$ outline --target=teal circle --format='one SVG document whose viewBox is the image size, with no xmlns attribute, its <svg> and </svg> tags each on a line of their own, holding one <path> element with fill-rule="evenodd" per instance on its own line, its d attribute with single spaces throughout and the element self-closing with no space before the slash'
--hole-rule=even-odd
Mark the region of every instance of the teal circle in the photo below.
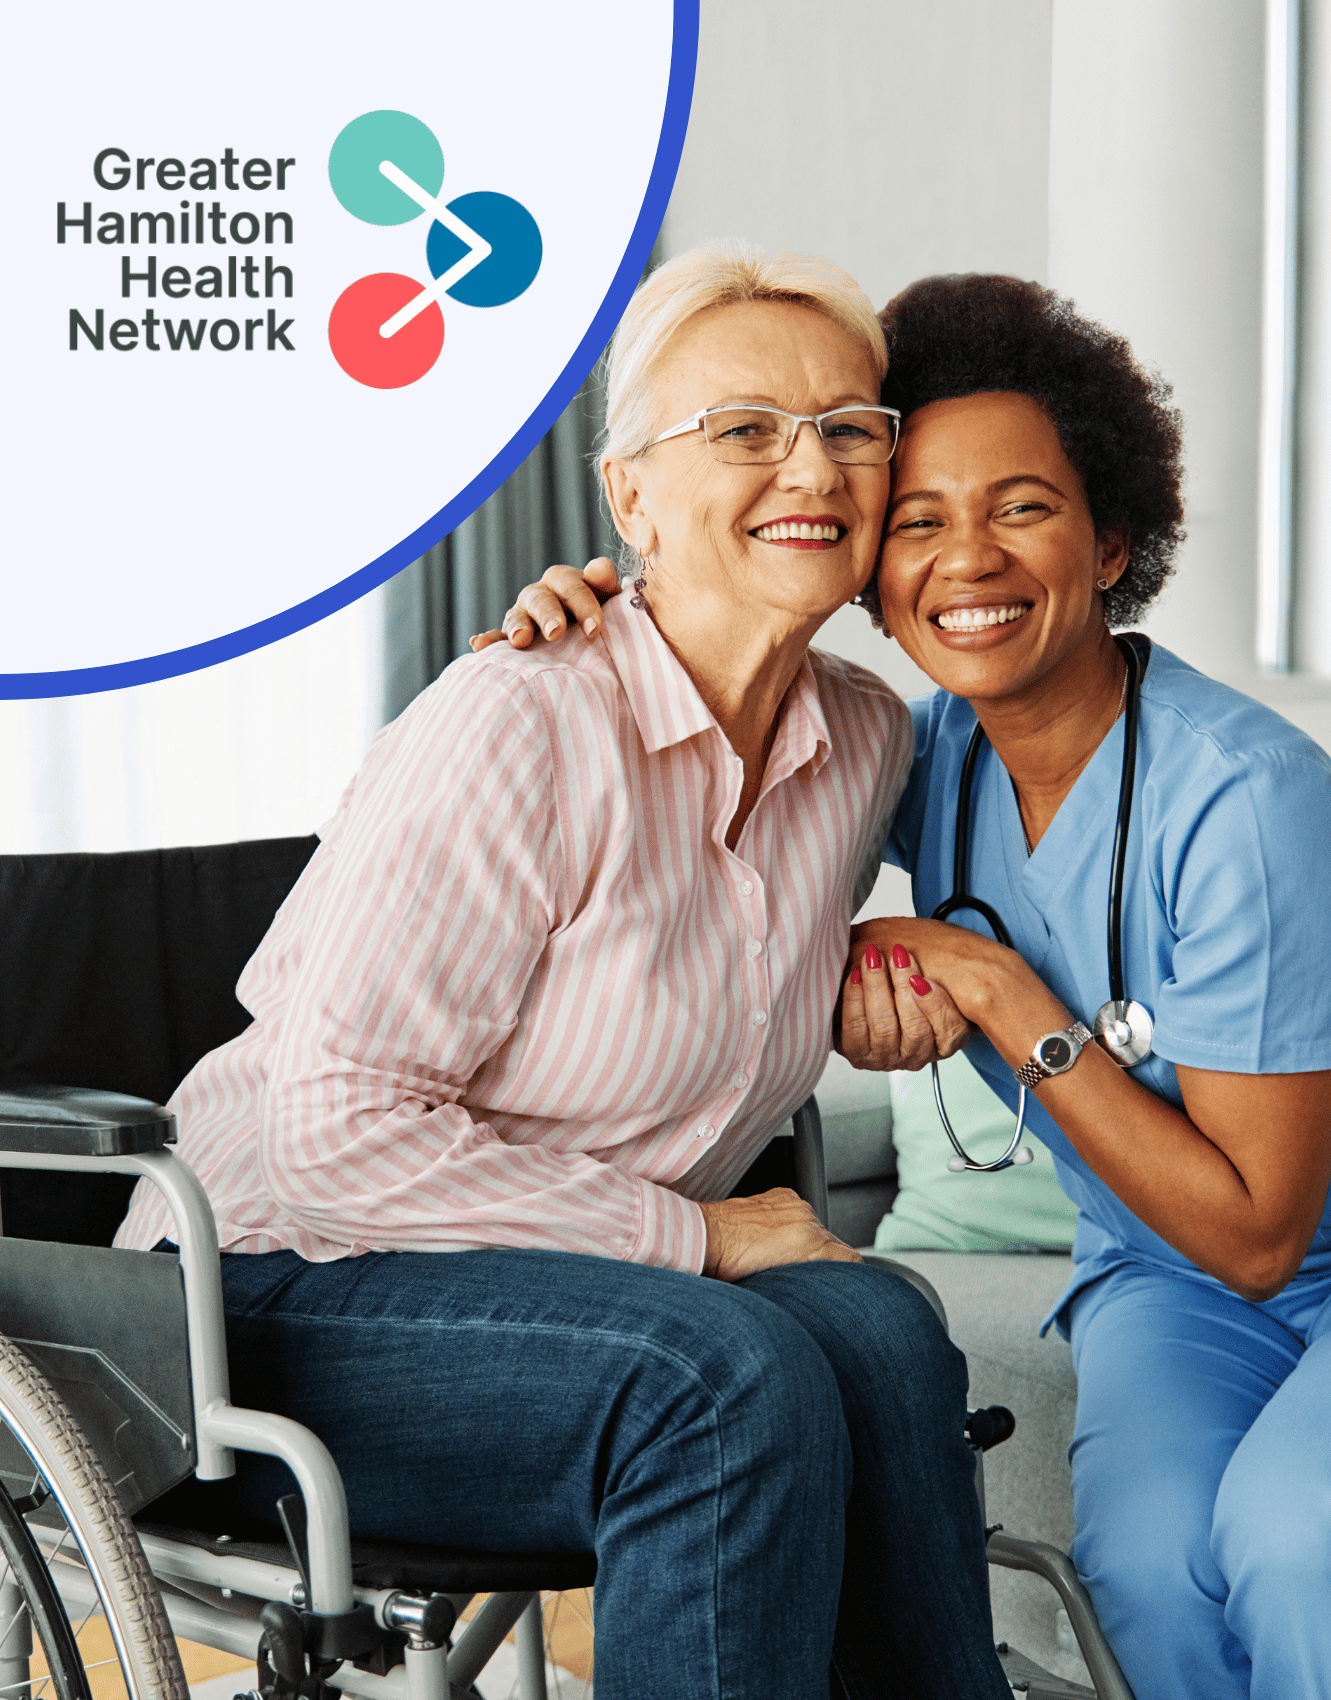
<svg viewBox="0 0 1331 1700">
<path fill-rule="evenodd" d="M 330 151 L 328 170 L 333 193 L 346 210 L 359 219 L 380 226 L 399 225 L 420 216 L 424 208 L 380 173 L 380 161 L 389 161 L 433 197 L 438 195 L 444 179 L 444 159 L 441 147 L 429 126 L 406 112 L 379 109 L 361 115 L 342 128 Z"/>
</svg>

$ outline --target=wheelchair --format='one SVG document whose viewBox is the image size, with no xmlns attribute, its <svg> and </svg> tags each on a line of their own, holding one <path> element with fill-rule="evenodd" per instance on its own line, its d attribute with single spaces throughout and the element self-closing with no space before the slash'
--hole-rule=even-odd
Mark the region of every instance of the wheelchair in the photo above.
<svg viewBox="0 0 1331 1700">
<path fill-rule="evenodd" d="M 335 1461 L 313 1433 L 285 1417 L 231 1405 L 217 1236 L 210 1206 L 191 1170 L 173 1155 L 174 1117 L 160 1106 L 198 1058 L 242 1031 L 250 1018 L 233 997 L 235 981 L 318 842 L 314 837 L 122 855 L 0 856 L 0 1624 L 0 1700 L 120 1700 L 186 1700 L 176 1637 L 256 1661 L 259 1700 L 479 1700 L 478 1680 L 512 1631 L 521 1700 L 547 1700 L 541 1597 L 594 1587 L 593 1553 L 499 1553 L 354 1538 Z M 1000 1646 L 1011 1686 L 1034 1700 L 1133 1700 L 1066 1555 L 989 1530 L 990 1562 L 1040 1572 L 1059 1590 L 1096 1687 L 1066 1683 Z M 235 1450 L 267 1454 L 287 1465 L 299 1490 L 278 1499 L 271 1527 L 194 1528 L 162 1519 L 161 1498 L 189 1478 L 221 1482 L 233 1473 Z M 826 1220 L 827 1199 L 817 1107 L 812 1098 L 794 1115 L 793 1138 L 774 1138 L 738 1191 L 792 1183 Z M 109 1245 L 138 1179 L 158 1187 L 171 1207 L 179 1256 L 115 1250 Z M 1011 1433 L 1011 1414 L 994 1407 L 967 1420 L 983 1504 L 982 1452 Z M 921 1276 L 890 1265 L 924 1292 L 946 1325 L 940 1301 Z"/>
</svg>

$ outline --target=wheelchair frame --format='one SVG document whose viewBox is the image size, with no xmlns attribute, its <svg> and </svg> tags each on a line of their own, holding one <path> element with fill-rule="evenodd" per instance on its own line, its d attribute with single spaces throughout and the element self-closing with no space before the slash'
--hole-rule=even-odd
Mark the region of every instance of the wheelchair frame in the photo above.
<svg viewBox="0 0 1331 1700">
<path fill-rule="evenodd" d="M 428 1597 L 353 1584 L 347 1501 L 338 1468 L 324 1444 L 304 1426 L 275 1414 L 238 1408 L 230 1400 L 218 1239 L 211 1206 L 192 1169 L 165 1147 L 131 1154 L 60 1155 L 48 1150 L 0 1149 L 0 1166 L 66 1172 L 123 1174 L 149 1180 L 165 1196 L 175 1220 L 183 1281 L 198 1478 L 215 1481 L 233 1475 L 235 1450 L 273 1455 L 292 1469 L 304 1503 L 306 1550 L 286 1565 L 242 1554 L 218 1554 L 189 1541 L 142 1530 L 139 1537 L 175 1634 L 244 1657 L 253 1656 L 265 1605 L 292 1606 L 314 1622 L 313 1638 L 329 1656 L 348 1658 L 369 1617 L 377 1628 L 407 1636 L 403 1662 L 381 1675 L 344 1662 L 331 1679 L 335 1688 L 364 1700 L 463 1700 L 510 1630 L 515 1629 L 521 1700 L 547 1700 L 545 1653 L 539 1592 L 492 1593 L 450 1646 L 454 1618 L 474 1596 L 464 1594 L 434 1595 L 452 1608 L 442 1619 Z M 997 1528 L 988 1531 L 989 1562 L 1043 1574 L 1062 1598 L 1095 1688 L 1063 1682 L 1004 1646 L 1000 1650 L 1010 1682 L 1030 1700 L 1133 1700 L 1067 1555 L 1042 1543 L 1017 1540 Z M 827 1194 L 818 1108 L 812 1097 L 794 1116 L 796 1186 L 826 1223 Z M 61 1563 L 56 1581 L 66 1604 L 85 1612 L 98 1604 L 97 1586 L 87 1570 Z M 888 1258 L 876 1258 L 921 1290 L 947 1327 L 942 1303 L 924 1277 Z M 984 1505 L 982 1445 L 972 1438 L 980 1500 Z"/>
</svg>

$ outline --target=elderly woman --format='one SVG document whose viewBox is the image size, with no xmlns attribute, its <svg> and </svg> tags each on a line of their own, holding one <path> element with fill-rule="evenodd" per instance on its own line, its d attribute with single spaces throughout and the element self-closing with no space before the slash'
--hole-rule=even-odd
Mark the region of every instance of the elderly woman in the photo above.
<svg viewBox="0 0 1331 1700">
<path fill-rule="evenodd" d="M 864 600 L 940 690 L 914 704 L 916 762 L 883 853 L 913 872 L 916 914 L 929 917 L 953 893 L 960 800 L 968 799 L 966 905 L 943 920 L 881 919 L 860 927 L 856 959 L 911 953 L 921 964 L 912 995 L 923 1009 L 945 990 L 977 1028 L 969 1057 L 1010 1106 L 1027 1086 L 1027 1124 L 1052 1150 L 1062 1185 L 1080 1207 L 1073 1282 L 1051 1318 L 1072 1340 L 1080 1385 L 1072 1465 L 1077 1527 L 1073 1556 L 1138 1700 L 1325 1700 L 1331 1693 L 1331 1472 L 1324 1435 L 1331 1365 L 1331 762 L 1281 717 L 1199 674 L 1158 646 L 1112 638 L 1159 593 L 1181 533 L 1179 430 L 1164 386 L 1137 367 L 1128 348 L 1047 290 L 1006 278 L 925 279 L 886 309 L 892 360 L 883 395 L 905 415 L 880 570 Z M 893 1060 L 899 1032 L 880 972 L 847 981 L 843 1025 L 847 1054 L 868 1067 Z M 1127 825 L 1119 920 L 1105 925 L 1117 820 Z M 989 938 L 978 904 L 998 915 L 1011 943 Z M 555 577 L 581 614 L 589 593 Z M 1108 1012 L 1115 949 L 1124 982 Z"/>
<path fill-rule="evenodd" d="M 637 595 L 607 613 L 604 644 L 524 655 L 501 649 L 456 664 L 375 742 L 313 859 L 237 987 L 254 1024 L 199 1064 L 177 1093 L 182 1153 L 207 1187 L 218 1221 L 236 1393 L 307 1422 L 339 1460 L 357 1532 L 501 1549 L 595 1548 L 599 1697 L 812 1697 L 897 1692 L 949 1700 L 1007 1695 L 989 1632 L 983 1539 L 964 1424 L 965 1365 L 918 1292 L 831 1237 L 793 1192 L 727 1199 L 736 1182 L 822 1070 L 853 915 L 910 767 L 910 716 L 875 678 L 807 650 L 813 632 L 871 573 L 881 535 L 897 421 L 878 401 L 886 350 L 870 304 L 845 274 L 821 262 L 718 247 L 664 266 L 635 296 L 611 352 L 604 475 L 617 526 L 641 563 Z M 151 1193 L 139 1189 L 119 1243 L 149 1248 L 168 1227 Z M 241 1507 L 271 1517 L 272 1477 L 253 1460 L 236 1485 Z"/>
</svg>

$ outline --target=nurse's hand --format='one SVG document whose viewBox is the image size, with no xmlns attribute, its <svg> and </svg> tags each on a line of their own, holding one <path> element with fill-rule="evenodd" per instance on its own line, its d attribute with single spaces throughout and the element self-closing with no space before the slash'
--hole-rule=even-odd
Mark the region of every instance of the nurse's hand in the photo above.
<svg viewBox="0 0 1331 1700">
<path fill-rule="evenodd" d="M 593 559 L 581 573 L 566 565 L 551 565 L 536 583 L 525 586 L 505 616 L 502 629 L 479 634 L 468 640 L 474 653 L 505 638 L 514 647 L 527 648 L 539 634 L 549 641 L 557 641 L 565 635 L 570 614 L 591 640 L 602 631 L 601 603 L 620 593 L 616 566 L 606 557 Z"/>
<path fill-rule="evenodd" d="M 708 1231 L 703 1274 L 723 1281 L 738 1281 L 767 1268 L 808 1261 L 862 1261 L 858 1253 L 825 1229 L 810 1206 L 791 1189 L 780 1187 L 758 1195 L 700 1204 Z"/>
<path fill-rule="evenodd" d="M 839 1024 L 834 1035 L 835 1048 L 854 1066 L 861 1069 L 917 1071 L 958 1051 L 972 1031 L 947 991 L 923 978 L 917 959 L 900 944 L 879 946 L 868 938 L 854 943 L 847 976 L 843 985 Z"/>
</svg>

